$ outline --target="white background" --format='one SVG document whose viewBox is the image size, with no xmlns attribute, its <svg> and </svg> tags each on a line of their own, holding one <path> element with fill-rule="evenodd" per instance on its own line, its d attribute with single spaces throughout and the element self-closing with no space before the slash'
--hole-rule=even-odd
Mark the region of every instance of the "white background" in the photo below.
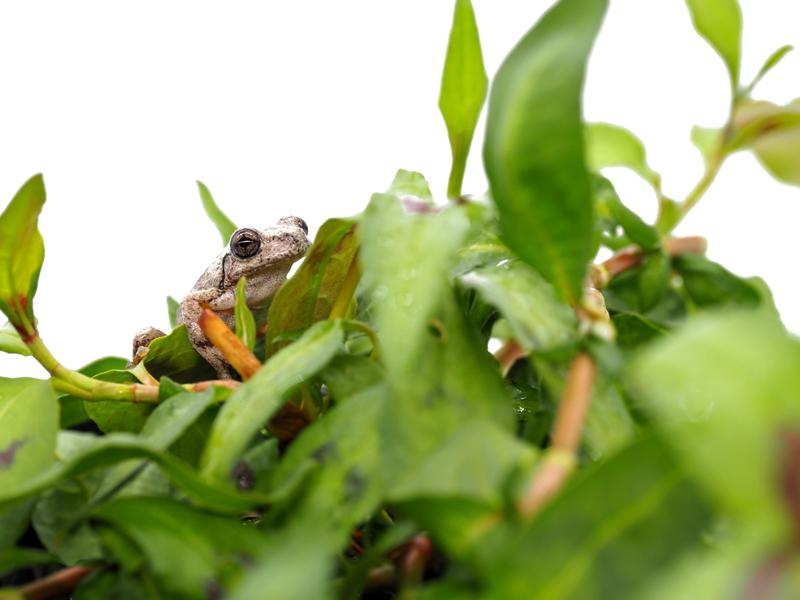
<svg viewBox="0 0 800 600">
<path fill-rule="evenodd" d="M 194 181 L 202 179 L 231 218 L 240 225 L 264 226 L 289 213 L 304 217 L 314 231 L 327 217 L 359 213 L 373 191 L 384 190 L 398 167 L 422 171 L 442 201 L 449 167 L 449 147 L 437 106 L 439 80 L 454 3 L 448 0 L 377 0 L 266 2 L 225 1 L 51 2 L 3 0 L 0 11 L 0 207 L 30 175 L 43 171 L 49 196 L 40 223 L 47 254 L 35 305 L 43 337 L 59 360 L 74 368 L 105 354 L 128 355 L 132 333 L 149 324 L 167 328 L 165 295 L 183 296 L 220 248 L 219 236 L 202 211 Z M 714 52 L 695 34 L 682 0 L 614 0 L 591 61 L 585 93 L 585 117 L 627 125 L 645 141 L 652 165 L 663 174 L 666 193 L 681 199 L 701 175 L 702 162 L 687 138 L 692 124 L 721 126 L 729 99 L 726 70 Z M 800 287 L 798 280 L 800 190 L 774 182 L 748 153 L 733 156 L 705 199 L 678 230 L 710 239 L 710 256 L 742 275 L 761 274 L 770 285 L 787 326 L 800 332 Z M 800 3 L 795 0 L 744 0 L 743 81 L 749 80 L 769 53 L 786 42 L 800 46 Z M 473 0 L 490 77 L 508 51 L 552 2 L 529 0 Z M 800 55 L 791 54 L 759 87 L 757 96 L 783 103 L 800 95 Z M 656 203 L 647 187 L 625 172 L 610 172 L 625 202 L 652 219 Z M 480 159 L 483 123 L 481 119 L 465 182 L 465 192 L 481 193 L 486 187 Z M 45 375 L 33 359 L 0 354 L 0 376 Z"/>
</svg>

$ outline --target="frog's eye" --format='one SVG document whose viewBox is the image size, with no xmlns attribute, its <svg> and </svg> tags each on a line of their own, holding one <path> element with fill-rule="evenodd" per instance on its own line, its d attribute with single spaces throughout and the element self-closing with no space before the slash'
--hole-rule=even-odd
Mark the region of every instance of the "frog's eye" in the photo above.
<svg viewBox="0 0 800 600">
<path fill-rule="evenodd" d="M 259 251 L 261 244 L 261 239 L 259 233 L 252 229 L 245 228 L 236 231 L 231 238 L 230 245 L 231 253 L 238 258 L 243 259 L 249 258 L 253 256 Z"/>
</svg>

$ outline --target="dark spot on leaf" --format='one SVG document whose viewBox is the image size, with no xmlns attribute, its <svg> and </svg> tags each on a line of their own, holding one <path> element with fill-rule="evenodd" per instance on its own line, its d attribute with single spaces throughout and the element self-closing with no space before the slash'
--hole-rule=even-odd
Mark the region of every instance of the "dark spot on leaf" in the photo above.
<svg viewBox="0 0 800 600">
<path fill-rule="evenodd" d="M 257 563 L 256 559 L 252 556 L 248 554 L 241 553 L 237 553 L 234 558 L 238 564 L 245 568 L 251 568 Z"/>
<path fill-rule="evenodd" d="M 795 527 L 795 537 L 800 543 L 800 433 L 793 431 L 782 431 L 779 435 L 781 458 L 779 477 L 781 490 L 783 499 L 792 517 Z"/>
<path fill-rule="evenodd" d="M 320 462 L 326 462 L 328 459 L 333 458 L 338 454 L 337 448 L 335 442 L 327 442 L 316 449 L 312 455 L 314 459 L 318 460 Z"/>
<path fill-rule="evenodd" d="M 15 440 L 4 450 L 0 451 L 0 469 L 6 469 L 10 467 L 14 460 L 17 450 L 25 444 L 26 444 L 28 440 L 23 439 L 19 440 Z"/>
<path fill-rule="evenodd" d="M 238 489 L 243 490 L 251 490 L 254 486 L 255 482 L 255 478 L 254 474 L 245 461 L 241 460 L 236 464 L 232 472 L 232 476 Z"/>
<path fill-rule="evenodd" d="M 210 580 L 207 585 L 207 598 L 210 600 L 220 600 L 223 596 L 223 591 L 220 583 L 215 580 Z"/>
<path fill-rule="evenodd" d="M 347 473 L 344 484 L 345 484 L 345 493 L 348 500 L 351 501 L 358 499 L 364 493 L 366 486 L 366 480 L 362 474 L 355 468 L 353 468 Z"/>
</svg>

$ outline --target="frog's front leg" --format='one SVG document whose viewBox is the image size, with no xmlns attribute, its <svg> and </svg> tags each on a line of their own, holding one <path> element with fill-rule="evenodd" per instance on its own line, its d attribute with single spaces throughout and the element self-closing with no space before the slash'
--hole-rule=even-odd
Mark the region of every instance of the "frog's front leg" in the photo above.
<svg viewBox="0 0 800 600">
<path fill-rule="evenodd" d="M 217 289 L 193 291 L 183 299 L 176 320 L 178 324 L 182 323 L 186 325 L 189 338 L 194 348 L 216 371 L 220 379 L 231 379 L 231 374 L 230 366 L 222 353 L 207 338 L 199 325 L 199 320 L 205 306 L 215 311 L 227 309 L 227 292 L 221 296 Z"/>
</svg>

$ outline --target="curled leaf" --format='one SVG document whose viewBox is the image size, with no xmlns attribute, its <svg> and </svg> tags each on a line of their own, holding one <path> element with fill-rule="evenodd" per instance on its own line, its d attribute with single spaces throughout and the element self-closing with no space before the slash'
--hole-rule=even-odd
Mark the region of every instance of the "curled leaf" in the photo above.
<svg viewBox="0 0 800 600">
<path fill-rule="evenodd" d="M 591 169 L 598 171 L 606 167 L 626 167 L 632 170 L 658 190 L 660 186 L 660 175 L 651 169 L 647 162 L 645 149 L 640 139 L 627 129 L 620 126 L 607 123 L 592 123 L 586 125 L 585 133 L 586 137 L 586 143 L 587 163 Z"/>
<path fill-rule="evenodd" d="M 20 189 L 0 216 L 0 308 L 24 340 L 34 337 L 36 332 L 32 303 L 44 257 L 44 246 L 42 237 L 38 229 L 38 217 L 46 198 L 45 188 L 42 176 L 38 174 L 29 179 Z"/>
<path fill-rule="evenodd" d="M 30 351 L 27 346 L 22 340 L 15 328 L 9 323 L 7 323 L 0 328 L 0 351 L 8 353 L 17 354 L 25 356 L 30 355 Z"/>
<path fill-rule="evenodd" d="M 751 149 L 767 171 L 780 181 L 794 185 L 800 185 L 800 99 L 783 106 L 763 101 L 754 101 L 743 103 L 739 106 L 734 114 L 734 136 L 730 146 L 736 150 L 746 148 Z"/>
</svg>

